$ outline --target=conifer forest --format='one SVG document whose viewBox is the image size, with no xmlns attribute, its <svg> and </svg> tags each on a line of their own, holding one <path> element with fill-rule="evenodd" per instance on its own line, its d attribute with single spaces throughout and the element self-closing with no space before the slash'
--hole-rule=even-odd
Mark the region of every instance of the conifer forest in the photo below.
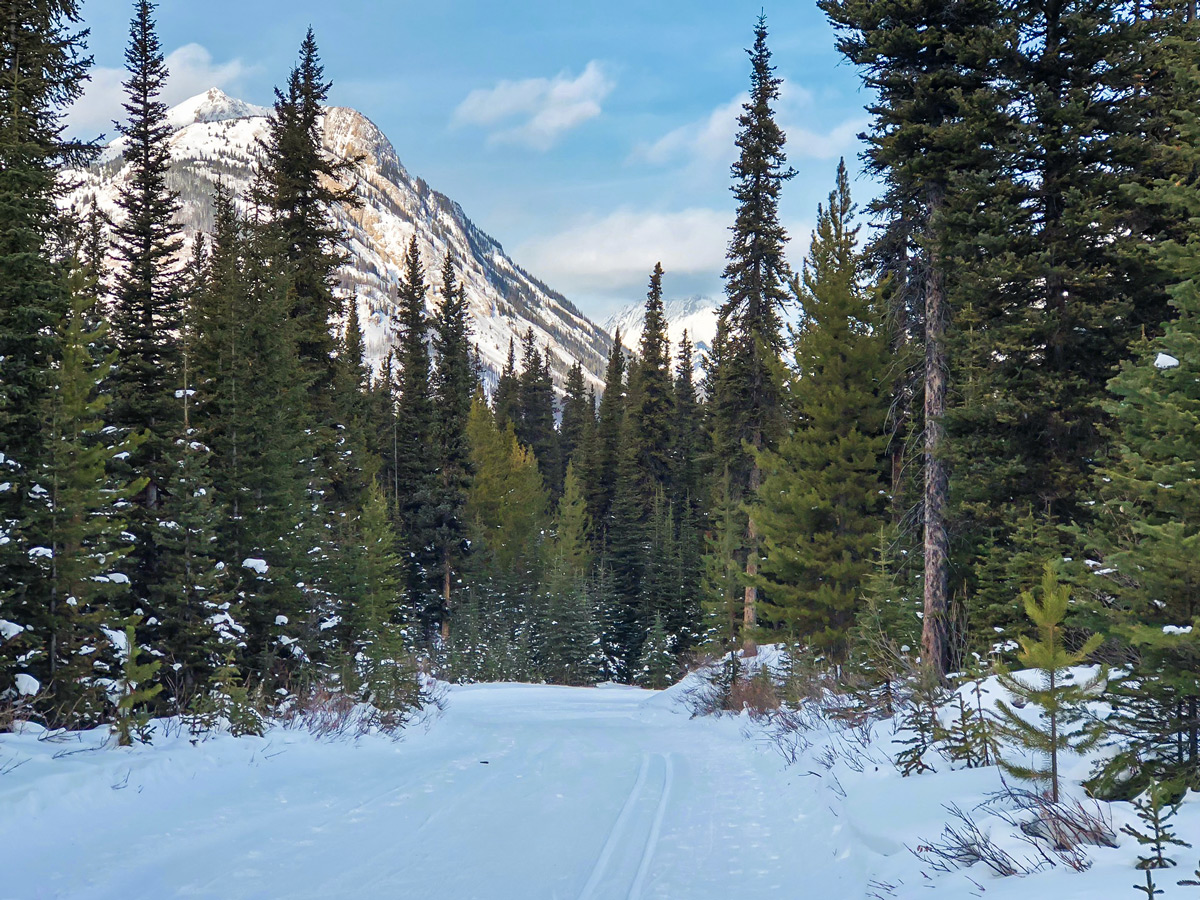
<svg viewBox="0 0 1200 900">
<path fill-rule="evenodd" d="M 948 897 L 1006 896 L 1027 875 L 1052 897 L 1195 897 L 1200 836 L 1200 27 L 1195 0 L 817 0 L 867 108 L 855 159 L 794 160 L 779 114 L 788 43 L 775 41 L 771 8 L 745 21 L 722 287 L 712 340 L 669 336 L 670 265 L 647 268 L 637 339 L 554 340 L 554 332 L 514 327 L 502 366 L 483 357 L 469 261 L 449 244 L 435 257 L 410 222 L 384 311 L 362 300 L 346 221 L 372 221 L 361 153 L 331 151 L 323 130 L 333 82 L 312 27 L 276 85 L 245 189 L 217 173 L 200 230 L 183 224 L 191 203 L 173 159 L 167 57 L 152 0 L 131 2 L 115 142 L 78 139 L 65 118 L 92 77 L 87 12 L 80 0 L 0 0 L 0 819 L 35 814 L 8 790 L 5 741 L 103 736 L 109 752 L 146 752 L 173 739 L 267 741 L 279 727 L 405 735 L 445 705 L 446 722 L 524 685 L 586 687 L 586 694 L 537 693 L 552 719 L 561 697 L 678 697 L 694 718 L 737 718 L 784 752 L 789 768 L 847 784 L 881 759 L 905 787 L 952 770 L 977 779 L 935 805 L 937 827 L 863 844 L 889 860 L 821 883 L 824 897 L 924 897 L 916 867 Z M 757 781 L 732 762 L 705 782 L 674 750 L 642 751 L 639 778 L 595 866 L 511 896 L 715 897 L 792 895 L 737 881 L 670 882 L 667 865 L 705 854 L 671 830 L 680 783 L 715 797 Z M 510 896 L 453 884 L 351 882 L 338 888 L 194 887 L 190 896 Z M 826 196 L 797 234 L 780 211 L 791 188 L 816 181 Z M 118 172 L 114 208 L 79 190 L 81 172 Z M 119 880 L 97 894 L 66 886 L 44 896 L 177 896 Z M 1074 895 L 1093 854 L 1120 846 L 1126 856 Z M 987 815 L 1012 824 L 1021 850 L 988 836 Z M 720 730 L 718 759 L 740 760 L 742 738 Z M 368 317 L 386 319 L 387 346 L 371 351 Z M 505 774 L 501 750 L 471 766 Z M 985 770 L 1009 807 L 979 787 Z M 661 783 L 661 807 L 640 807 Z"/>
</svg>

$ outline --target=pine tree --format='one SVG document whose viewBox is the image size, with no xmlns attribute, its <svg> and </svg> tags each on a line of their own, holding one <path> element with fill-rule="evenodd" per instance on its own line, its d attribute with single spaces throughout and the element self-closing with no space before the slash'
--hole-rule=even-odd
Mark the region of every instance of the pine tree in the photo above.
<svg viewBox="0 0 1200 900">
<path fill-rule="evenodd" d="M 661 264 L 656 264 L 650 279 L 637 365 L 630 374 L 629 435 L 633 460 L 644 496 L 648 502 L 657 490 L 665 490 L 670 483 L 673 443 L 674 397 L 666 319 L 663 313 Z"/>
<path fill-rule="evenodd" d="M 532 328 L 527 331 L 522 347 L 522 369 L 518 382 L 518 413 L 516 428 L 517 439 L 532 450 L 552 496 L 560 496 L 562 487 L 559 481 L 560 459 L 557 435 L 554 428 L 555 414 L 554 390 L 548 355 L 540 352 L 536 345 Z"/>
<path fill-rule="evenodd" d="M 609 516 L 613 503 L 616 484 L 622 424 L 625 412 L 625 354 L 618 329 L 606 367 L 604 392 L 600 401 L 594 448 L 585 477 L 587 488 L 590 514 L 598 530 L 597 538 L 601 543 L 607 533 Z"/>
<path fill-rule="evenodd" d="M 204 285 L 190 297 L 188 311 L 190 380 L 195 386 L 193 440 L 206 449 L 205 480 L 211 482 L 215 537 L 213 556 L 236 568 L 246 559 L 266 560 L 269 571 L 242 579 L 237 595 L 243 604 L 247 666 L 269 681 L 283 674 L 279 651 L 295 660 L 295 654 L 277 642 L 285 636 L 275 622 L 281 617 L 299 625 L 303 618 L 297 581 L 309 581 L 308 573 L 291 578 L 311 545 L 298 546 L 295 530 L 304 513 L 309 474 L 299 463 L 306 457 L 306 390 L 296 354 L 287 278 L 271 260 L 273 239 L 262 225 L 249 225 L 238 216 L 229 192 L 219 184 L 214 197 L 215 225 Z"/>
<path fill-rule="evenodd" d="M 480 624 L 487 644 L 503 658 L 501 666 L 510 678 L 529 673 L 532 613 L 529 605 L 540 596 L 539 586 L 542 575 L 543 545 L 549 501 L 533 453 L 518 442 L 511 424 L 501 430 L 480 391 L 473 400 L 468 429 L 474 472 L 466 508 L 472 535 L 472 566 L 468 576 L 481 608 Z"/>
<path fill-rule="evenodd" d="M 1134 838 L 1141 847 L 1149 849 L 1149 855 L 1140 857 L 1136 868 L 1146 871 L 1169 868 L 1176 865 L 1176 861 L 1166 855 L 1169 846 L 1191 847 L 1191 843 L 1179 839 L 1170 823 L 1182 804 L 1178 785 L 1167 782 L 1152 782 L 1143 794 L 1134 800 L 1138 818 L 1143 823 L 1145 830 L 1140 830 L 1135 826 L 1125 824 L 1120 831 Z"/>
<path fill-rule="evenodd" d="M 492 400 L 493 408 L 498 426 L 502 428 L 511 423 L 515 426 L 519 418 L 519 383 L 516 367 L 514 338 L 510 338 L 506 362 L 499 376 Z"/>
<path fill-rule="evenodd" d="M 569 370 L 564 387 L 564 396 L 559 433 L 559 447 L 564 476 L 567 468 L 578 453 L 580 457 L 575 461 L 577 472 L 585 467 L 584 460 L 589 449 L 588 445 L 594 423 L 594 409 L 589 398 L 581 364 L 577 360 Z"/>
<path fill-rule="evenodd" d="M 1121 780 L 1138 770 L 1134 786 L 1143 787 L 1146 778 L 1183 779 L 1194 788 L 1200 787 L 1200 538 L 1200 476 L 1200 381 L 1200 241 L 1191 237 L 1164 242 L 1157 251 L 1164 269 L 1174 274 L 1170 292 L 1176 318 L 1167 323 L 1160 338 L 1140 341 L 1109 386 L 1113 396 L 1104 406 L 1114 423 L 1113 452 L 1096 474 L 1100 513 L 1080 529 L 1115 577 L 1102 591 L 1106 630 L 1134 650 L 1139 660 L 1128 683 L 1116 687 L 1113 726 L 1125 746 L 1109 770 Z M 1143 198 L 1172 212 L 1182 222 L 1200 213 L 1195 175 L 1187 179 L 1165 179 Z M 1188 147 L 1200 132 L 1200 111 L 1192 105 L 1178 110 L 1178 127 Z M 1177 71 L 1177 77 L 1191 89 L 1200 84 L 1200 66 L 1195 62 Z"/>
<path fill-rule="evenodd" d="M 1021 716 L 1012 703 L 997 700 L 998 733 L 1025 750 L 1045 757 L 1048 765 L 1024 765 L 1000 758 L 999 765 L 1011 774 L 1024 780 L 1049 782 L 1052 801 L 1058 803 L 1060 794 L 1059 757 L 1063 751 L 1080 752 L 1095 744 L 1100 735 L 1080 725 L 1080 706 L 1096 694 L 1108 677 L 1103 667 L 1094 675 L 1075 683 L 1065 678 L 1068 669 L 1081 664 L 1099 647 L 1103 637 L 1093 634 L 1077 651 L 1069 651 L 1064 644 L 1063 626 L 1070 600 L 1070 587 L 1060 583 L 1052 564 L 1047 564 L 1041 586 L 1042 600 L 1038 601 L 1032 592 L 1023 593 L 1022 600 L 1026 613 L 1036 626 L 1038 639 L 1023 638 L 1020 660 L 1030 671 L 1024 678 L 1002 669 L 999 675 L 1000 684 L 1015 698 L 1038 708 L 1042 722 L 1031 722 Z M 1039 684 L 1032 684 L 1030 678 L 1038 678 Z"/>
<path fill-rule="evenodd" d="M 916 313 L 916 321 L 903 323 L 904 332 L 913 331 L 923 349 L 923 469 L 924 579 L 923 662 L 942 676 L 949 666 L 949 533 L 947 529 L 949 473 L 944 435 L 948 390 L 947 328 L 951 324 L 946 255 L 954 230 L 949 223 L 968 203 L 956 206 L 964 184 L 986 182 L 996 172 L 995 154 L 1004 134 L 986 130 L 1002 120 L 1003 99 L 994 92 L 999 61 L 1012 41 L 1011 22 L 992 0 L 972 0 L 964 5 L 933 2 L 902 4 L 887 0 L 822 0 L 820 5 L 838 32 L 837 49 L 861 69 L 864 82 L 878 97 L 869 109 L 875 119 L 866 156 L 872 170 L 884 178 L 887 215 L 885 234 L 893 274 L 904 279 L 892 289 L 902 311 Z"/>
<path fill-rule="evenodd" d="M 114 639 L 117 644 L 121 658 L 121 676 L 117 686 L 118 694 L 116 717 L 112 725 L 112 731 L 117 737 L 119 746 L 131 746 L 134 739 L 146 744 L 151 743 L 150 714 L 145 706 L 163 689 L 161 684 L 152 682 L 161 666 L 161 662 L 156 658 L 146 662 L 138 662 L 145 650 L 137 644 L 136 629 L 141 617 L 134 615 L 127 621 L 123 632 L 114 632 Z"/>
<path fill-rule="evenodd" d="M 396 537 L 389 520 L 386 495 L 374 480 L 367 488 L 357 536 L 360 545 L 356 599 L 352 612 L 350 649 L 355 667 L 355 684 L 360 685 L 361 698 L 388 712 L 404 712 L 417 704 L 420 690 L 419 679 L 410 649 L 416 636 L 409 633 L 403 602 L 403 568 L 395 550 Z"/>
<path fill-rule="evenodd" d="M 634 680 L 640 686 L 655 689 L 661 689 L 671 686 L 676 667 L 675 658 L 671 651 L 668 635 L 661 616 L 655 616 L 644 643 L 637 673 Z"/>
<path fill-rule="evenodd" d="M 817 226 L 804 267 L 800 298 L 805 316 L 795 337 L 794 374 L 790 387 L 790 405 L 795 417 L 793 427 L 776 452 L 763 452 L 758 459 L 764 471 L 756 520 L 763 539 L 763 582 L 768 598 L 762 609 L 764 618 L 843 661 L 863 585 L 872 568 L 872 551 L 886 515 L 886 423 L 892 394 L 887 379 L 892 354 L 875 294 L 865 287 L 846 169 L 842 162 L 828 207 L 818 207 Z"/>
<path fill-rule="evenodd" d="M 286 89 L 276 89 L 274 109 L 263 145 L 263 164 L 254 193 L 258 203 L 270 211 L 273 254 L 281 258 L 291 290 L 290 318 L 294 320 L 296 341 L 303 376 L 316 409 L 327 413 L 328 393 L 334 377 L 334 343 L 330 325 L 340 306 L 334 296 L 334 272 L 344 259 L 337 246 L 343 236 L 331 218 L 329 210 L 339 205 L 354 207 L 360 203 L 353 191 L 340 186 L 354 171 L 357 159 L 335 159 L 323 149 L 320 119 L 332 83 L 326 81 L 313 31 L 310 27 L 300 47 L 299 60 L 290 73 Z"/>
<path fill-rule="evenodd" d="M 133 599 L 155 603 L 164 591 L 170 549 L 160 544 L 163 506 L 178 459 L 176 442 L 181 430 L 182 404 L 176 393 L 182 389 L 182 355 L 180 339 L 185 298 L 178 257 L 183 243 L 176 218 L 179 208 L 178 196 L 166 186 L 171 156 L 167 141 L 171 131 L 160 95 L 168 75 L 149 0 L 137 0 L 125 57 L 129 75 L 124 84 L 127 121 L 118 128 L 125 140 L 124 158 L 131 168 L 130 177 L 122 183 L 117 203 L 125 215 L 114 230 L 119 265 L 112 316 L 113 334 L 122 362 L 114 377 L 110 423 L 130 433 L 144 431 L 147 437 L 123 464 L 124 476 L 147 481 L 128 522 L 133 537 Z"/>
<path fill-rule="evenodd" d="M 452 257 L 448 251 L 443 267 L 442 302 L 435 322 L 433 343 L 437 361 L 433 390 L 434 408 L 434 440 L 438 455 L 438 474 L 433 503 L 433 531 L 441 566 L 442 608 L 441 615 L 443 640 L 448 635 L 452 586 L 456 572 L 461 574 L 461 563 L 466 551 L 466 523 L 464 509 L 472 471 L 469 444 L 466 431 L 474 388 L 470 356 L 470 330 L 464 287 L 456 284 Z"/>
<path fill-rule="evenodd" d="M 26 651 L 24 667 L 48 688 L 41 696 L 49 722 L 67 727 L 93 725 L 101 719 L 105 706 L 101 680 L 109 674 L 114 661 L 103 654 L 102 628 L 115 628 L 118 622 L 109 600 L 129 588 L 119 561 L 129 552 L 122 536 L 125 526 L 123 510 L 144 485 L 143 481 L 123 484 L 108 474 L 109 460 L 134 451 L 142 439 L 139 434 L 113 440 L 104 428 L 104 412 L 111 398 L 99 389 L 117 362 L 115 351 L 95 361 L 92 347 L 104 342 L 107 325 L 94 317 L 95 301 L 80 269 L 70 275 L 72 308 L 60 331 L 61 357 L 45 402 L 45 462 L 34 475 L 45 488 L 21 530 L 21 537 L 47 552 L 30 554 L 39 573 L 26 596 L 35 602 L 19 619 L 29 629 L 16 642 Z"/>
<path fill-rule="evenodd" d="M 419 616 L 430 636 L 441 627 L 440 606 L 441 568 L 434 544 L 432 502 L 437 476 L 430 360 L 427 341 L 426 284 L 415 233 L 407 250 L 399 291 L 398 381 L 399 395 L 396 414 L 398 439 L 397 480 L 400 487 L 399 537 L 406 560 L 406 587 L 409 605 Z"/>
<path fill-rule="evenodd" d="M 602 664 L 599 647 L 599 626 L 590 602 L 588 583 L 592 563 L 591 542 L 591 525 L 581 482 L 569 463 L 564 482 L 564 492 L 559 501 L 555 519 L 555 532 L 547 581 L 548 602 L 547 607 L 548 619 L 543 637 L 541 653 L 543 674 L 549 681 L 566 684 L 589 684 L 597 678 Z"/>
<path fill-rule="evenodd" d="M 718 316 L 726 329 L 710 395 L 715 453 L 722 466 L 728 465 L 732 502 L 753 504 L 761 483 L 761 471 L 755 457 L 743 448 L 747 445 L 755 452 L 773 449 L 783 430 L 783 367 L 779 360 L 783 347 L 781 310 L 787 301 L 791 272 L 784 256 L 787 234 L 779 220 L 778 206 L 782 185 L 796 173 L 786 165 L 784 134 L 775 121 L 773 105 L 777 102 L 782 81 L 773 72 L 765 18 L 760 16 L 755 29 L 755 44 L 749 52 L 752 68 L 750 97 L 738 119 L 739 131 L 736 142 L 741 154 L 732 169 L 736 181 L 732 189 L 738 205 L 724 276 L 727 296 Z M 758 570 L 761 544 L 755 511 L 750 508 L 737 558 L 743 563 L 748 580 L 744 588 L 743 625 L 747 652 L 754 653 L 753 633 L 758 621 Z"/>
<path fill-rule="evenodd" d="M 62 273 L 55 261 L 54 243 L 65 231 L 64 217 L 55 203 L 68 187 L 58 179 L 58 168 L 65 163 L 85 163 L 90 149 L 64 137 L 64 116 L 68 107 L 82 95 L 91 61 L 84 51 L 86 32 L 78 30 L 79 4 L 73 0 L 35 1 L 7 3 L 0 31 L 0 197 L 4 226 L 0 233 L 0 451 L 4 453 L 6 480 L 12 476 L 14 463 L 31 472 L 40 459 L 42 402 L 48 387 L 48 372 L 56 353 L 55 334 L 68 309 Z M 0 499 L 0 522 L 20 517 L 18 507 L 27 490 L 12 490 Z M 5 561 L 5 581 L 19 589 L 15 570 Z"/>
</svg>

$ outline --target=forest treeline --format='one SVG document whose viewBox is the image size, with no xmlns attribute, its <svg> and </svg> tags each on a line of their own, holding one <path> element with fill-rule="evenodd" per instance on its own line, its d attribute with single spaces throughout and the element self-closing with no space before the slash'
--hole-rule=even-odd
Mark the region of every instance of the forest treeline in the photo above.
<svg viewBox="0 0 1200 900">
<path fill-rule="evenodd" d="M 716 336 L 705 359 L 667 340 L 661 265 L 649 274 L 643 333 L 633 353 L 616 340 L 598 393 L 577 363 L 560 386 L 530 332 L 486 394 L 454 257 L 427 270 L 413 236 L 396 289 L 397 343 L 379 368 L 366 366 L 356 299 L 334 290 L 344 257 L 329 208 L 354 203 L 354 161 L 323 152 L 318 123 L 329 88 L 311 30 L 276 101 L 249 196 L 217 189 L 213 230 L 186 248 L 168 175 L 165 66 L 148 0 L 135 2 L 128 49 L 120 215 L 62 208 L 70 170 L 96 151 L 64 137 L 63 110 L 81 95 L 89 64 L 75 0 L 6 5 L 0 115 L 0 689 L 11 713 L 72 729 L 112 721 L 129 741 L 157 714 L 228 718 L 238 710 L 275 711 L 316 689 L 399 710 L 418 702 L 420 667 L 448 678 L 668 684 L 695 655 L 780 640 L 808 650 L 806 658 L 870 681 L 901 655 L 937 678 L 1011 659 L 1035 630 L 1021 596 L 1051 572 L 1072 590 L 1066 643 L 1127 673 L 1110 687 L 1127 772 L 1200 781 L 1200 474 L 1200 26 L 1190 3 L 822 0 L 842 53 L 859 68 L 871 100 L 864 158 L 880 189 L 861 212 L 840 164 L 803 260 L 793 269 L 777 204 L 794 172 L 773 110 L 781 92 L 761 18 L 749 53 L 751 88 L 738 120 L 732 229 Z"/>
</svg>

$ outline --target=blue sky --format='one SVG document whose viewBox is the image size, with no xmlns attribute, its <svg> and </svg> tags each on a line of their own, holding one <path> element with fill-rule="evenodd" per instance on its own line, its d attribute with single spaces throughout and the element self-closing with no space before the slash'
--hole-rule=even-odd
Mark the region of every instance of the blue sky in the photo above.
<svg viewBox="0 0 1200 900">
<path fill-rule="evenodd" d="M 445 0 L 437 3 L 287 0 L 165 0 L 158 11 L 159 33 L 174 74 L 166 99 L 176 102 L 215 85 L 247 101 L 269 104 L 272 86 L 285 80 L 306 27 L 313 25 L 332 87 L 331 102 L 360 109 L 388 134 L 407 168 L 455 200 L 520 263 L 598 318 L 643 297 L 650 267 L 663 261 L 668 296 L 719 293 L 725 243 L 734 208 L 728 187 L 738 104 L 749 82 L 746 53 L 757 13 L 766 12 L 778 74 L 786 79 L 778 116 L 789 136 L 789 158 L 800 174 L 786 187 L 781 213 L 792 234 L 792 263 L 800 264 L 818 203 L 829 193 L 838 157 L 844 155 L 856 175 L 866 97 L 853 69 L 834 52 L 832 31 L 813 2 L 768 4 L 731 0 L 568 2 Z M 132 3 L 83 0 L 96 66 L 93 90 L 72 116 L 76 129 L 89 134 L 112 131 L 107 122 L 119 114 L 121 66 Z M 869 197 L 871 182 L 856 178 L 858 200 Z"/>
</svg>

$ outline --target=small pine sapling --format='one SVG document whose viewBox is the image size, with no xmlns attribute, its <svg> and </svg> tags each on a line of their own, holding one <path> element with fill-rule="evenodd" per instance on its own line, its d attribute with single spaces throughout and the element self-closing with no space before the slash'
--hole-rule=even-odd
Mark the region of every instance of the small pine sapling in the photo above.
<svg viewBox="0 0 1200 900">
<path fill-rule="evenodd" d="M 1120 831 L 1133 837 L 1141 847 L 1148 848 L 1148 855 L 1139 857 L 1137 868 L 1143 870 L 1166 869 L 1176 865 L 1175 860 L 1165 855 L 1170 846 L 1188 847 L 1192 845 L 1178 838 L 1170 822 L 1179 810 L 1182 801 L 1178 796 L 1178 785 L 1168 782 L 1153 782 L 1145 792 L 1133 801 L 1139 819 L 1143 824 L 1143 830 L 1131 825 L 1124 826 Z"/>
<path fill-rule="evenodd" d="M 1003 668 L 998 672 L 999 681 L 1020 706 L 1032 704 L 1040 711 L 1040 721 L 1027 721 L 1009 702 L 998 700 L 997 732 L 1022 749 L 1047 759 L 1048 765 L 1022 765 L 999 758 L 998 763 L 1008 773 L 1023 780 L 1049 783 L 1052 802 L 1059 803 L 1060 785 L 1059 766 L 1060 754 L 1065 751 L 1084 752 L 1102 738 L 1098 731 L 1081 725 L 1081 709 L 1084 703 L 1100 691 L 1108 676 L 1103 666 L 1092 676 L 1078 683 L 1069 679 L 1067 670 L 1084 662 L 1103 641 L 1100 635 L 1092 635 L 1077 652 L 1068 651 L 1063 642 L 1064 622 L 1070 599 L 1070 587 L 1060 583 L 1052 565 L 1047 564 L 1043 578 L 1041 603 L 1030 590 L 1021 595 L 1025 611 L 1036 627 L 1038 638 L 1021 637 L 1020 661 L 1037 676 L 1038 684 L 1034 685 Z"/>
<path fill-rule="evenodd" d="M 946 696 L 934 673 L 926 668 L 922 670 L 908 704 L 898 717 L 897 730 L 906 737 L 896 739 L 904 747 L 895 758 L 896 765 L 904 777 L 936 770 L 925 761 L 925 755 L 938 743 L 939 729 L 938 709 Z"/>
<path fill-rule="evenodd" d="M 945 757 L 953 763 L 960 764 L 969 769 L 990 766 L 994 757 L 994 740 L 991 723 L 981 710 L 976 698 L 969 702 L 961 691 L 955 694 L 956 717 L 948 727 L 938 727 L 935 739 Z M 978 682 L 974 690 L 978 690 Z"/>
<path fill-rule="evenodd" d="M 150 714 L 145 705 L 162 691 L 162 684 L 150 684 L 161 664 L 157 659 L 142 664 L 137 661 L 141 653 L 136 640 L 136 626 L 141 617 L 136 616 L 127 621 L 124 634 L 125 641 L 119 699 L 112 729 L 117 736 L 119 746 L 131 746 L 134 739 L 147 744 L 151 742 Z"/>
<path fill-rule="evenodd" d="M 1150 900 L 1157 896 L 1161 896 L 1164 892 L 1155 885 L 1150 870 L 1145 870 L 1145 877 L 1146 881 L 1145 885 L 1134 884 L 1133 887 L 1144 895 Z"/>
</svg>

